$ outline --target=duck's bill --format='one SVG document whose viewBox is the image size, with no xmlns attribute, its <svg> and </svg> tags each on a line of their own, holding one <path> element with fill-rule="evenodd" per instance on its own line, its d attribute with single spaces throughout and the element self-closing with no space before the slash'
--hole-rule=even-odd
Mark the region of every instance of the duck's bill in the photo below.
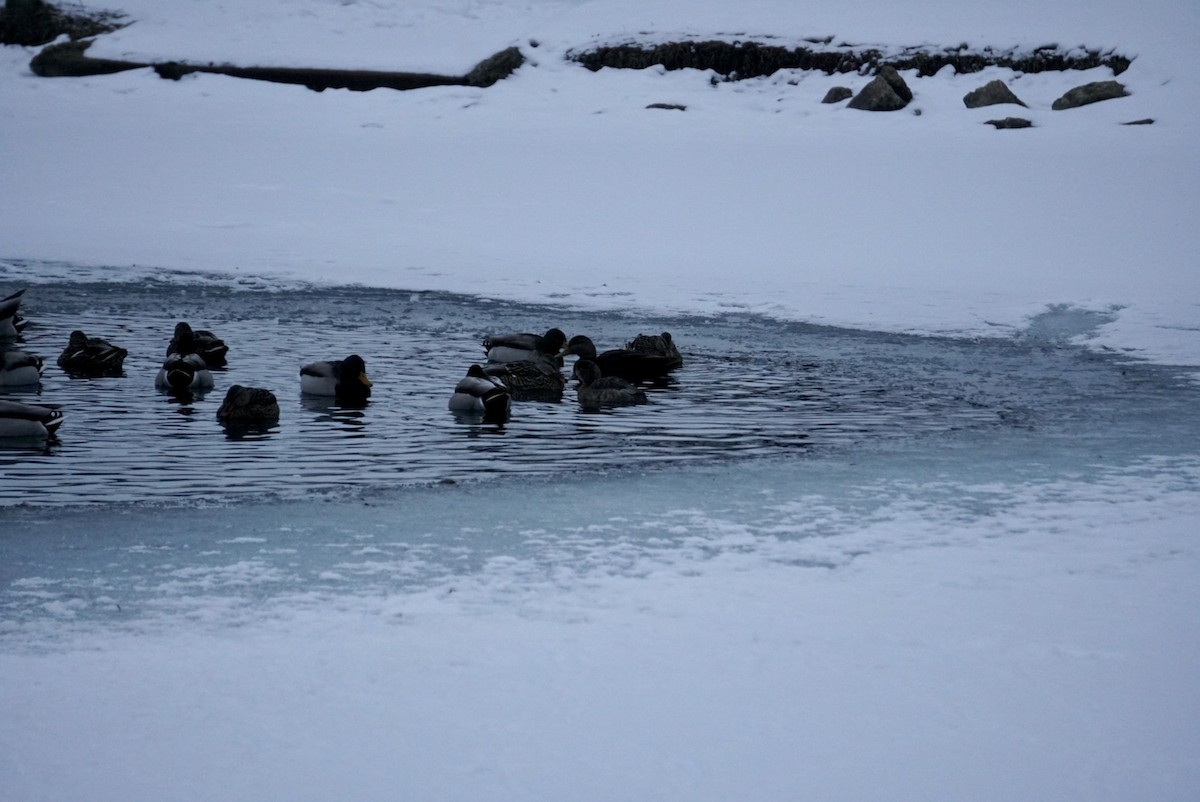
<svg viewBox="0 0 1200 802">
<path fill-rule="evenodd" d="M 359 377 L 359 381 L 369 387 L 374 385 L 366 373 L 362 373 Z"/>
</svg>

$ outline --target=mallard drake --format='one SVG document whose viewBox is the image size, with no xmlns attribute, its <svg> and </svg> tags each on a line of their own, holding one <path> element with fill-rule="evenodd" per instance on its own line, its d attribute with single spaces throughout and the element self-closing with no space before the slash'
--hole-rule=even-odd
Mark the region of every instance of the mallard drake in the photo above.
<svg viewBox="0 0 1200 802">
<path fill-rule="evenodd" d="M 27 326 L 27 321 L 19 315 L 19 309 L 21 298 L 27 289 L 22 289 L 0 300 L 0 338 L 14 338 Z"/>
<path fill-rule="evenodd" d="M 64 420 L 63 412 L 46 406 L 26 404 L 14 401 L 0 400 L 0 437 L 11 438 L 47 439 L 55 436 L 57 430 Z"/>
<path fill-rule="evenodd" d="M 575 374 L 579 381 L 577 396 L 581 405 L 590 408 L 647 403 L 648 399 L 644 392 L 629 382 L 617 376 L 603 376 L 598 365 L 589 359 L 579 359 L 575 367 Z"/>
<path fill-rule="evenodd" d="M 356 353 L 343 360 L 314 362 L 303 366 L 300 370 L 301 384 L 301 392 L 308 395 L 333 396 L 341 403 L 363 403 L 370 397 L 372 384 L 367 374 L 364 360 Z"/>
<path fill-rule="evenodd" d="M 280 410 L 276 396 L 270 390 L 239 385 L 235 384 L 230 387 L 223 402 L 215 415 L 220 422 L 228 424 L 259 424 L 277 421 L 280 416 Z"/>
<path fill-rule="evenodd" d="M 483 373 L 502 382 L 508 390 L 513 400 L 537 400 L 556 401 L 561 399 L 565 385 L 565 381 L 554 359 L 547 357 L 540 357 L 536 360 L 501 363 L 491 363 L 480 367 Z"/>
<path fill-rule="evenodd" d="M 527 333 L 513 333 L 492 335 L 485 338 L 483 344 L 488 361 L 495 363 L 526 361 L 533 361 L 543 357 L 555 360 L 557 365 L 562 366 L 560 352 L 566 342 L 566 334 L 557 328 L 551 328 L 543 335 Z"/>
<path fill-rule="evenodd" d="M 184 355 L 173 353 L 166 359 L 156 377 L 155 384 L 161 389 L 179 391 L 191 389 L 198 390 L 206 390 L 213 387 L 213 378 L 205 362 L 198 354 L 192 353 Z"/>
<path fill-rule="evenodd" d="M 495 420 L 507 420 L 511 407 L 511 397 L 509 391 L 501 381 L 486 374 L 480 364 L 471 364 L 465 377 L 458 382 L 448 404 L 450 411 L 481 413 L 488 419 Z"/>
<path fill-rule="evenodd" d="M 41 379 L 44 364 L 42 358 L 33 354 L 17 349 L 10 349 L 0 353 L 0 387 L 13 387 L 37 385 Z"/>
<path fill-rule="evenodd" d="M 219 368 L 227 365 L 228 345 L 209 330 L 193 330 L 187 322 L 181 321 L 176 325 L 172 339 L 167 349 L 168 356 L 174 353 L 186 355 L 194 353 L 199 355 L 209 368 Z"/>
<path fill-rule="evenodd" d="M 625 344 L 628 350 L 669 358 L 675 360 L 675 368 L 681 367 L 683 363 L 682 357 L 673 341 L 672 335 L 665 331 L 658 335 L 647 335 L 639 334 Z"/>
<path fill-rule="evenodd" d="M 70 374 L 89 376 L 112 376 L 121 374 L 124 360 L 128 353 L 126 349 L 117 346 L 104 339 L 97 337 L 89 337 L 82 331 L 76 330 L 71 332 L 68 345 L 58 358 L 57 363 L 63 370 Z"/>
<path fill-rule="evenodd" d="M 582 360 L 592 361 L 598 366 L 603 376 L 614 376 L 633 382 L 661 380 L 668 373 L 678 367 L 681 362 L 670 357 L 656 355 L 628 349 L 614 349 L 598 354 L 593 341 L 585 335 L 578 335 L 571 338 L 560 355 L 575 354 Z"/>
</svg>

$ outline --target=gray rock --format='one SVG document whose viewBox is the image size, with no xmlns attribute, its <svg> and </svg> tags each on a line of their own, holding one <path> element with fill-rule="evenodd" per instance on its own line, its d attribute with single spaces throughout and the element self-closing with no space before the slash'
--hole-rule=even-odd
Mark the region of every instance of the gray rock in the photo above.
<svg viewBox="0 0 1200 802">
<path fill-rule="evenodd" d="M 686 111 L 686 105 L 681 104 L 656 102 L 649 104 L 644 108 L 649 109 L 676 110 L 682 111 Z"/>
<path fill-rule="evenodd" d="M 1142 118 L 1144 119 L 1135 120 L 1122 123 L 1122 125 L 1149 125 L 1154 124 L 1155 120 L 1152 118 Z"/>
<path fill-rule="evenodd" d="M 913 99 L 913 95 L 906 83 L 895 68 L 889 65 L 885 65 L 879 69 L 878 75 L 884 79 L 898 96 L 907 104 Z"/>
<path fill-rule="evenodd" d="M 1000 104 L 1016 104 L 1024 107 L 1027 105 L 1019 99 L 1002 80 L 994 80 L 962 97 L 966 108 L 977 108 Z"/>
<path fill-rule="evenodd" d="M 1074 108 L 1105 100 L 1128 96 L 1129 94 L 1124 85 L 1116 80 L 1094 82 L 1073 88 L 1052 103 L 1052 110 L 1062 110 Z"/>
<path fill-rule="evenodd" d="M 854 92 L 848 87 L 837 86 L 830 89 L 826 94 L 821 102 L 825 104 L 837 103 L 852 97 Z"/>
<path fill-rule="evenodd" d="M 885 66 L 879 72 L 848 104 L 849 108 L 871 111 L 893 111 L 903 109 L 912 98 L 912 94 L 903 80 L 893 68 Z"/>
<path fill-rule="evenodd" d="M 1024 118 L 1010 117 L 1005 118 L 989 120 L 985 123 L 992 125 L 999 130 L 1029 128 L 1033 126 L 1032 121 Z"/>
</svg>

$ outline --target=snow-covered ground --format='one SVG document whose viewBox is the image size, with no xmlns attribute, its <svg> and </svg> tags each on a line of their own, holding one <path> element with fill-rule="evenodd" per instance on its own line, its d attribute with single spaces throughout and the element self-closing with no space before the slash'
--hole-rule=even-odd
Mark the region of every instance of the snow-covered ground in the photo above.
<svg viewBox="0 0 1200 802">
<path fill-rule="evenodd" d="M 1199 88 L 1192 76 L 1200 13 L 1194 2 L 785 3 L 269 0 L 225 4 L 130 1 L 118 5 L 135 23 L 95 44 L 94 56 L 458 72 L 515 43 L 530 62 L 492 88 L 327 93 L 201 74 L 170 83 L 145 70 L 88 79 L 38 79 L 27 71 L 33 49 L 0 49 L 0 284 L 21 287 L 41 259 L 110 266 L 118 276 L 149 267 L 443 290 L 596 309 L 741 310 L 839 326 L 960 336 L 1010 336 L 1051 305 L 1110 314 L 1089 342 L 1168 364 L 1200 366 Z M 520 539 L 585 541 L 559 561 L 497 556 L 481 569 L 423 590 L 265 601 L 258 615 L 225 618 L 224 596 L 190 584 L 180 597 L 195 604 L 165 632 L 75 624 L 29 636 L 19 622 L 0 622 L 0 799 L 1145 799 L 1192 799 L 1200 785 L 1200 636 L 1196 624 L 1200 469 L 1192 454 L 1104 467 L 1060 465 L 1036 482 L 982 464 L 963 477 L 964 457 L 913 469 L 904 483 L 870 465 L 814 492 L 797 470 L 745 471 L 692 487 L 693 473 L 667 477 L 679 494 L 630 504 L 617 480 L 602 481 L 579 521 L 569 504 L 525 515 L 509 494 L 477 499 L 480 527 Z M 1049 107 L 1070 86 L 1113 77 L 1107 72 L 907 76 L 921 113 L 872 114 L 819 104 L 830 85 L 862 86 L 865 77 L 794 74 L 727 84 L 695 71 L 590 72 L 563 60 L 566 51 L 600 42 L 673 35 L 834 39 L 899 46 L 1109 47 L 1132 57 L 1127 97 L 1067 112 Z M 965 110 L 961 97 L 992 78 L 1004 78 L 1027 104 L 1033 130 L 995 131 L 983 121 L 1019 110 Z M 263 582 L 254 564 L 231 564 L 234 581 Z M 643 540 L 661 534 L 670 544 L 650 559 Z M 686 112 L 645 109 L 654 101 L 687 105 Z M 403 534 L 406 507 L 386 506 Z"/>
</svg>

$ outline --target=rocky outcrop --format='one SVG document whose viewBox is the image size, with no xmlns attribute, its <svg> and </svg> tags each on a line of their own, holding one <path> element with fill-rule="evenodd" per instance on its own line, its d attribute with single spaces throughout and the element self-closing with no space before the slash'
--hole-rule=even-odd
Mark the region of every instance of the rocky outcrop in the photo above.
<svg viewBox="0 0 1200 802">
<path fill-rule="evenodd" d="M 828 74 L 853 73 L 868 74 L 886 63 L 901 71 L 915 71 L 918 76 L 929 76 L 948 66 L 960 74 L 975 73 L 990 67 L 1000 67 L 1026 73 L 1089 69 L 1108 66 L 1116 76 L 1129 67 L 1131 59 L 1111 51 L 1069 49 L 1064 51 L 1056 45 L 1047 45 L 1030 51 L 982 49 L 972 49 L 967 45 L 938 49 L 918 47 L 887 54 L 877 48 L 861 48 L 846 44 L 832 45 L 832 38 L 804 40 L 806 44 L 790 47 L 761 42 L 708 40 L 658 43 L 622 43 L 569 53 L 568 58 L 594 71 L 605 68 L 643 69 L 658 65 L 668 70 L 687 69 L 710 70 L 729 81 L 768 76 L 782 69 L 822 71 Z"/>
<path fill-rule="evenodd" d="M 0 10 L 0 44 L 7 45 L 33 46 L 45 44 L 65 34 L 73 40 L 109 32 L 121 27 L 119 14 L 102 12 L 70 14 L 39 0 L 8 0 Z"/>
<path fill-rule="evenodd" d="M 1003 81 L 993 80 L 983 86 L 965 95 L 963 101 L 967 108 L 977 108 L 1001 104 L 1014 104 L 1026 107 L 1025 103 L 1021 101 Z"/>
<path fill-rule="evenodd" d="M 884 65 L 879 72 L 848 104 L 848 108 L 871 111 L 893 111 L 902 109 L 911 101 L 913 96 L 911 91 L 903 79 L 893 67 Z"/>
<path fill-rule="evenodd" d="M 231 65 L 201 65 L 178 62 L 149 63 L 91 58 L 85 54 L 91 41 L 59 43 L 45 48 L 31 60 L 30 67 L 34 74 L 44 77 L 69 77 L 106 74 L 151 66 L 160 77 L 176 80 L 193 73 L 211 73 L 272 82 L 303 85 L 315 91 L 333 88 L 366 91 L 379 88 L 404 90 L 443 85 L 476 86 L 489 86 L 509 74 L 523 63 L 523 57 L 517 48 L 509 48 L 487 59 L 465 76 L 449 76 L 421 73 L 304 68 L 242 67 Z"/>
<path fill-rule="evenodd" d="M 1066 110 L 1102 101 L 1126 96 L 1130 94 L 1122 83 L 1114 80 L 1109 81 L 1093 82 L 1071 89 L 1052 103 L 1052 110 Z"/>
</svg>

